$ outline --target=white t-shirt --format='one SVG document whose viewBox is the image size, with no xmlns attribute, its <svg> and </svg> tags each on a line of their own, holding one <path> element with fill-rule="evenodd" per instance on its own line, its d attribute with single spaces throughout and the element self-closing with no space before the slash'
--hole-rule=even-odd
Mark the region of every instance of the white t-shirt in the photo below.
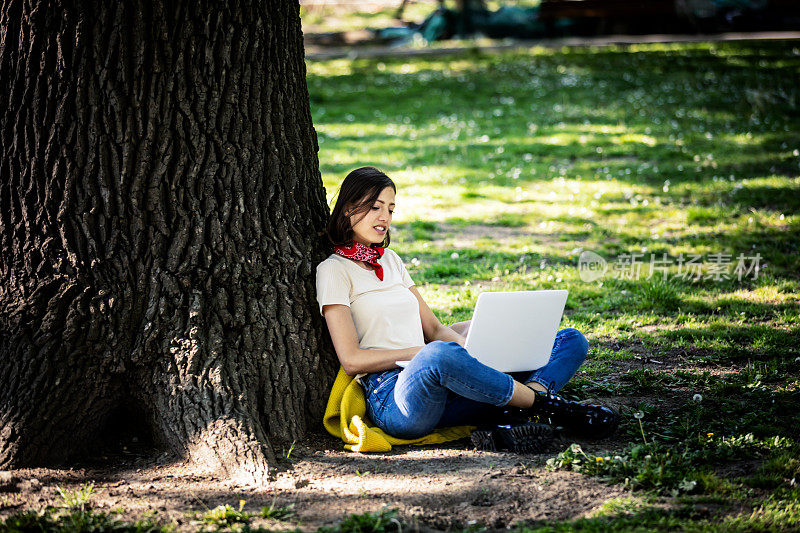
<svg viewBox="0 0 800 533">
<path fill-rule="evenodd" d="M 401 349 L 425 345 L 418 302 L 415 296 L 409 289 L 414 283 L 398 255 L 388 247 L 378 261 L 383 268 L 384 279 L 380 280 L 373 269 L 366 270 L 356 262 L 333 253 L 317 266 L 316 283 L 317 297 L 321 314 L 324 305 L 341 304 L 349 306 L 357 332 L 360 349 Z"/>
</svg>

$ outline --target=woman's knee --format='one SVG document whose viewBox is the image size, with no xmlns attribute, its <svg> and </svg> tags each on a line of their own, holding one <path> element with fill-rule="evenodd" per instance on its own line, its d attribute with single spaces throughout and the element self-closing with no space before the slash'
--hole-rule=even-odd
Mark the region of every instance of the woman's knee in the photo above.
<svg viewBox="0 0 800 533">
<path fill-rule="evenodd" d="M 425 346 L 414 358 L 414 360 L 426 366 L 439 369 L 451 367 L 460 367 L 465 357 L 470 357 L 467 351 L 459 344 L 455 342 L 433 341 Z"/>
<path fill-rule="evenodd" d="M 582 362 L 587 356 L 589 348 L 589 343 L 585 336 L 578 330 L 574 328 L 566 328 L 558 331 L 558 335 L 561 336 L 561 341 L 562 345 L 568 343 L 572 349 L 569 350 L 571 355 Z"/>
</svg>

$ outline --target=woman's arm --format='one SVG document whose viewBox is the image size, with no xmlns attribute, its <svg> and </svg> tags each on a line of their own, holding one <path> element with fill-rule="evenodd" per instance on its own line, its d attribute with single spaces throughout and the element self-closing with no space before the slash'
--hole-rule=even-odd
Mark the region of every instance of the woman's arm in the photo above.
<svg viewBox="0 0 800 533">
<path fill-rule="evenodd" d="M 323 305 L 323 312 L 334 346 L 338 358 L 345 372 L 349 375 L 382 371 L 397 368 L 395 362 L 399 360 L 411 360 L 423 346 L 402 349 L 390 350 L 363 349 L 359 348 L 357 332 L 348 306 L 340 304 Z"/>
<path fill-rule="evenodd" d="M 441 324 L 439 320 L 427 305 L 415 286 L 412 286 L 408 289 L 414 294 L 418 301 L 424 337 L 427 343 L 437 340 L 448 342 L 457 342 L 464 347 L 466 339 L 463 336 L 458 334 L 450 328 Z"/>
</svg>

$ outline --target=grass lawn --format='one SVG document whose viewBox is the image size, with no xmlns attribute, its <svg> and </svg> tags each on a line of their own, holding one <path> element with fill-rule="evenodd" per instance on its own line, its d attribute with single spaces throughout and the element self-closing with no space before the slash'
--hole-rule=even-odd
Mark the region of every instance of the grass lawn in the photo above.
<svg viewBox="0 0 800 533">
<path fill-rule="evenodd" d="M 800 88 L 800 42 L 750 42 L 566 49 L 426 59 L 339 60 L 308 63 L 308 85 L 320 147 L 320 164 L 329 199 L 349 169 L 371 164 L 385 170 L 398 184 L 392 247 L 401 255 L 428 302 L 444 324 L 469 319 L 479 292 L 564 288 L 570 291 L 563 327 L 577 327 L 592 344 L 587 364 L 565 391 L 578 398 L 593 396 L 617 400 L 625 414 L 621 444 L 589 451 L 572 446 L 549 462 L 549 468 L 574 470 L 626 485 L 646 496 L 644 505 L 610 501 L 603 516 L 558 525 L 527 524 L 537 530 L 680 529 L 780 529 L 799 522 L 800 334 Z M 591 251 L 605 260 L 606 273 L 579 269 L 580 254 Z"/>
</svg>

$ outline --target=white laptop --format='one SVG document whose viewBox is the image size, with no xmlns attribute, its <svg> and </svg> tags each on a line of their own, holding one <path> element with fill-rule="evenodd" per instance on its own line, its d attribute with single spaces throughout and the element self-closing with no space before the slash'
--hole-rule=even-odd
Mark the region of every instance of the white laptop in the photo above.
<svg viewBox="0 0 800 533">
<path fill-rule="evenodd" d="M 483 292 L 478 297 L 466 341 L 465 347 L 470 354 L 483 363 L 502 372 L 512 372 L 538 369 L 548 363 L 568 295 L 568 290 L 539 290 L 535 291 Z M 398 366 L 406 366 L 409 361 L 397 361 Z"/>
</svg>

